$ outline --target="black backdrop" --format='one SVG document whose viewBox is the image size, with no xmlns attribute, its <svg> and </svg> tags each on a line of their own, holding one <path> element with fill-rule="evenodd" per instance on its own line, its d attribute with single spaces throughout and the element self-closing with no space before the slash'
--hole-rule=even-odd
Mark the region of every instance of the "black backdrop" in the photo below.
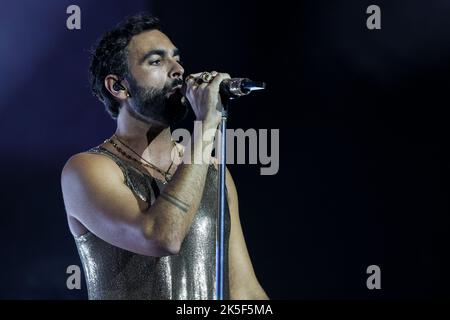
<svg viewBox="0 0 450 320">
<path fill-rule="evenodd" d="M 187 72 L 217 70 L 266 81 L 268 90 L 237 102 L 230 111 L 229 128 L 280 129 L 280 169 L 276 176 L 260 176 L 260 165 L 229 165 L 239 192 L 241 219 L 247 243 L 258 278 L 272 299 L 375 299 L 448 297 L 450 260 L 448 256 L 449 230 L 449 154 L 447 150 L 450 53 L 450 4 L 444 0 L 422 1 L 333 1 L 317 0 L 290 2 L 234 1 L 85 1 L 40 1 L 22 0 L 6 2 L 0 13 L 1 63 L 4 77 L 0 91 L 1 193 L 0 298 L 50 298 L 63 299 L 86 298 L 85 283 L 82 290 L 67 290 L 65 267 L 80 262 L 66 223 L 59 181 L 62 167 L 69 156 L 99 143 L 114 131 L 114 123 L 90 94 L 87 82 L 88 49 L 101 34 L 127 15 L 145 10 L 161 17 L 164 30 L 181 50 Z M 69 4 L 79 4 L 82 15 L 82 30 L 70 31 L 65 28 L 66 9 Z M 382 30 L 371 31 L 366 28 L 366 7 L 375 3 L 381 7 Z M 366 286 L 366 267 L 373 264 L 380 266 L 382 289 L 369 291 Z"/>
</svg>

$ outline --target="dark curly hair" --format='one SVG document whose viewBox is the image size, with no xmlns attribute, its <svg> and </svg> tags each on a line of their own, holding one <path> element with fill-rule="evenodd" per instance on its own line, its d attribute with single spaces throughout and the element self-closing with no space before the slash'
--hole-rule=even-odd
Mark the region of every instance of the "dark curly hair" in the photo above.
<svg viewBox="0 0 450 320">
<path fill-rule="evenodd" d="M 152 30 L 160 30 L 160 24 L 159 19 L 146 13 L 141 13 L 127 17 L 113 29 L 104 34 L 100 40 L 91 51 L 92 55 L 89 71 L 90 75 L 90 83 L 93 94 L 104 104 L 107 111 L 113 119 L 117 119 L 120 107 L 119 103 L 110 93 L 104 85 L 104 79 L 109 74 L 117 75 L 121 79 L 128 75 L 128 45 L 132 37 L 145 31 Z"/>
</svg>

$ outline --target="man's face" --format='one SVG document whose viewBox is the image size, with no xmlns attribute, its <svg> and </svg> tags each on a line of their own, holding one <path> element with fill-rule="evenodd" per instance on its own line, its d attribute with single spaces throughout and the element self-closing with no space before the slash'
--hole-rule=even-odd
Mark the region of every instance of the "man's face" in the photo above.
<svg viewBox="0 0 450 320">
<path fill-rule="evenodd" d="M 161 32 L 157 30 L 150 30 L 142 33 L 133 37 L 128 47 L 128 63 L 130 75 L 127 79 L 130 86 L 130 94 L 132 98 L 131 107 L 140 115 L 152 121 L 157 121 L 166 126 L 169 126 L 184 118 L 187 112 L 187 108 L 180 101 L 181 95 L 177 88 L 181 87 L 184 70 L 180 64 L 178 51 L 169 39 Z"/>
</svg>

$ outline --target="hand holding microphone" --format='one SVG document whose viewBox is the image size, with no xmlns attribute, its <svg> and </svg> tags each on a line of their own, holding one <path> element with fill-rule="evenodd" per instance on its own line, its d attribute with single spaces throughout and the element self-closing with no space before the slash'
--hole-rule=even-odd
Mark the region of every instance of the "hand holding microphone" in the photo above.
<svg viewBox="0 0 450 320">
<path fill-rule="evenodd" d="M 213 123 L 220 122 L 222 107 L 222 99 L 234 99 L 242 96 L 247 95 L 253 91 L 265 89 L 265 83 L 253 81 L 246 78 L 232 78 L 226 73 L 218 73 L 214 71 L 210 73 L 206 72 L 192 74 L 186 77 L 185 83 L 181 89 L 183 95 L 190 103 L 199 121 L 211 120 L 207 117 L 212 115 Z M 199 106 L 206 103 L 206 107 Z"/>
<path fill-rule="evenodd" d="M 225 73 L 219 73 L 214 71 L 210 73 L 206 72 L 189 75 L 186 79 L 185 83 L 181 89 L 183 95 L 189 102 L 196 116 L 197 120 L 203 121 L 207 125 L 216 128 L 220 122 L 221 118 L 222 104 L 221 98 L 219 94 L 220 86 L 221 82 L 225 79 L 230 79 L 229 75 Z"/>
</svg>

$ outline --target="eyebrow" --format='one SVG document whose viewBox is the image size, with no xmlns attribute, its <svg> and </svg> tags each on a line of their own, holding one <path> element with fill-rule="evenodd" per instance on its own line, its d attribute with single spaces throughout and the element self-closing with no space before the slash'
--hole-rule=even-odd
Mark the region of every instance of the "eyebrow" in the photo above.
<svg viewBox="0 0 450 320">
<path fill-rule="evenodd" d="M 158 55 L 163 57 L 167 55 L 167 51 L 162 49 L 155 49 L 148 51 L 140 60 L 140 64 L 144 63 L 150 56 L 154 55 Z M 179 49 L 175 48 L 173 51 L 173 57 L 181 55 Z"/>
</svg>

